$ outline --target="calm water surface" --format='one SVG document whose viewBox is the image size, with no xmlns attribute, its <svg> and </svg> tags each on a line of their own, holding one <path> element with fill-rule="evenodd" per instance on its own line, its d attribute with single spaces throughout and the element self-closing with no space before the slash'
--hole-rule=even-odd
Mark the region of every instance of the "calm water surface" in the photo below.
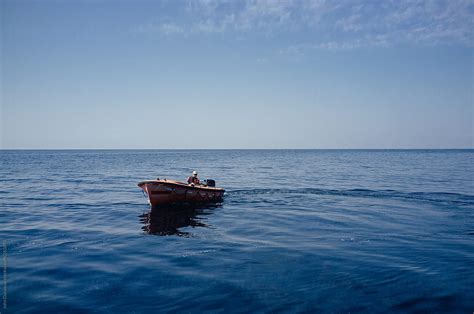
<svg viewBox="0 0 474 314">
<path fill-rule="evenodd" d="M 137 313 L 170 311 L 179 312 L 323 312 L 330 313 L 401 312 L 438 312 L 473 313 L 474 306 L 474 150 L 436 151 L 270 150 L 174 151 L 134 150 L 92 151 L 0 151 L 0 237 L 6 245 L 6 291 L 2 288 L 7 308 L 0 313 L 58 312 Z M 202 178 L 211 178 L 227 190 L 223 204 L 198 208 L 171 208 L 151 211 L 144 196 L 136 184 L 141 180 L 159 177 L 184 180 L 196 168 Z"/>
</svg>

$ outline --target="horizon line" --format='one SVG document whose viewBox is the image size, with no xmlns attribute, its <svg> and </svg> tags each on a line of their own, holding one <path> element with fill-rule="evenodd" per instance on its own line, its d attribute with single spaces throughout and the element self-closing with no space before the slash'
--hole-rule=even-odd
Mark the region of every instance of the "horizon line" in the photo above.
<svg viewBox="0 0 474 314">
<path fill-rule="evenodd" d="M 184 151 L 189 150 L 474 150 L 474 147 L 462 147 L 460 148 L 0 148 L 0 151 L 55 151 L 92 150 L 100 150 L 104 151 L 119 150 L 180 150 Z"/>
</svg>

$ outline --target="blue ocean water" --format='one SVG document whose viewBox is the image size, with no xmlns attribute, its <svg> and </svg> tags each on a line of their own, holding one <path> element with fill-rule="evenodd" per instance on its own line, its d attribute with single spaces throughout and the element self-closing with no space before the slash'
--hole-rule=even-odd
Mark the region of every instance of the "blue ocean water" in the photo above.
<svg viewBox="0 0 474 314">
<path fill-rule="evenodd" d="M 0 236 L 7 250 L 3 252 L 3 292 L 5 309 L 0 309 L 0 313 L 89 313 L 202 312 L 299 312 L 344 313 L 389 312 L 473 313 L 474 306 L 474 150 L 118 150 L 12 151 L 2 150 L 0 154 Z M 211 178 L 227 190 L 223 203 L 196 208 L 169 208 L 151 211 L 143 194 L 136 185 L 139 181 L 158 177 L 184 180 L 196 168 L 202 178 Z"/>
</svg>

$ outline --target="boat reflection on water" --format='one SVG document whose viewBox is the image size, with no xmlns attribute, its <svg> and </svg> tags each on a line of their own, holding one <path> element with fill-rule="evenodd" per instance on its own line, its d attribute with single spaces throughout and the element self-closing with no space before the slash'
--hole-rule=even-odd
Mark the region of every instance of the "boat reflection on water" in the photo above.
<svg viewBox="0 0 474 314">
<path fill-rule="evenodd" d="M 140 221 L 143 225 L 142 230 L 147 234 L 165 236 L 169 235 L 186 236 L 190 236 L 189 232 L 180 231 L 181 228 L 190 227 L 209 227 L 209 225 L 202 221 L 207 218 L 203 217 L 212 214 L 213 209 L 222 207 L 222 204 L 207 204 L 205 205 L 177 205 L 162 207 L 152 207 L 150 211 L 140 215 Z"/>
</svg>

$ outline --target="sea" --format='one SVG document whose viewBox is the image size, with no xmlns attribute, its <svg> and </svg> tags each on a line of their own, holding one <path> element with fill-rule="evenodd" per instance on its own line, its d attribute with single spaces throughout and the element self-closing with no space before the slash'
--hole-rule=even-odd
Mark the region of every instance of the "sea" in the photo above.
<svg viewBox="0 0 474 314">
<path fill-rule="evenodd" d="M 1 288 L 0 313 L 361 313 L 474 313 L 474 150 L 0 150 L 0 190 Z M 158 177 L 183 181 L 196 169 L 201 179 L 215 179 L 217 186 L 227 189 L 223 201 L 217 204 L 151 209 L 137 182 Z"/>
</svg>

